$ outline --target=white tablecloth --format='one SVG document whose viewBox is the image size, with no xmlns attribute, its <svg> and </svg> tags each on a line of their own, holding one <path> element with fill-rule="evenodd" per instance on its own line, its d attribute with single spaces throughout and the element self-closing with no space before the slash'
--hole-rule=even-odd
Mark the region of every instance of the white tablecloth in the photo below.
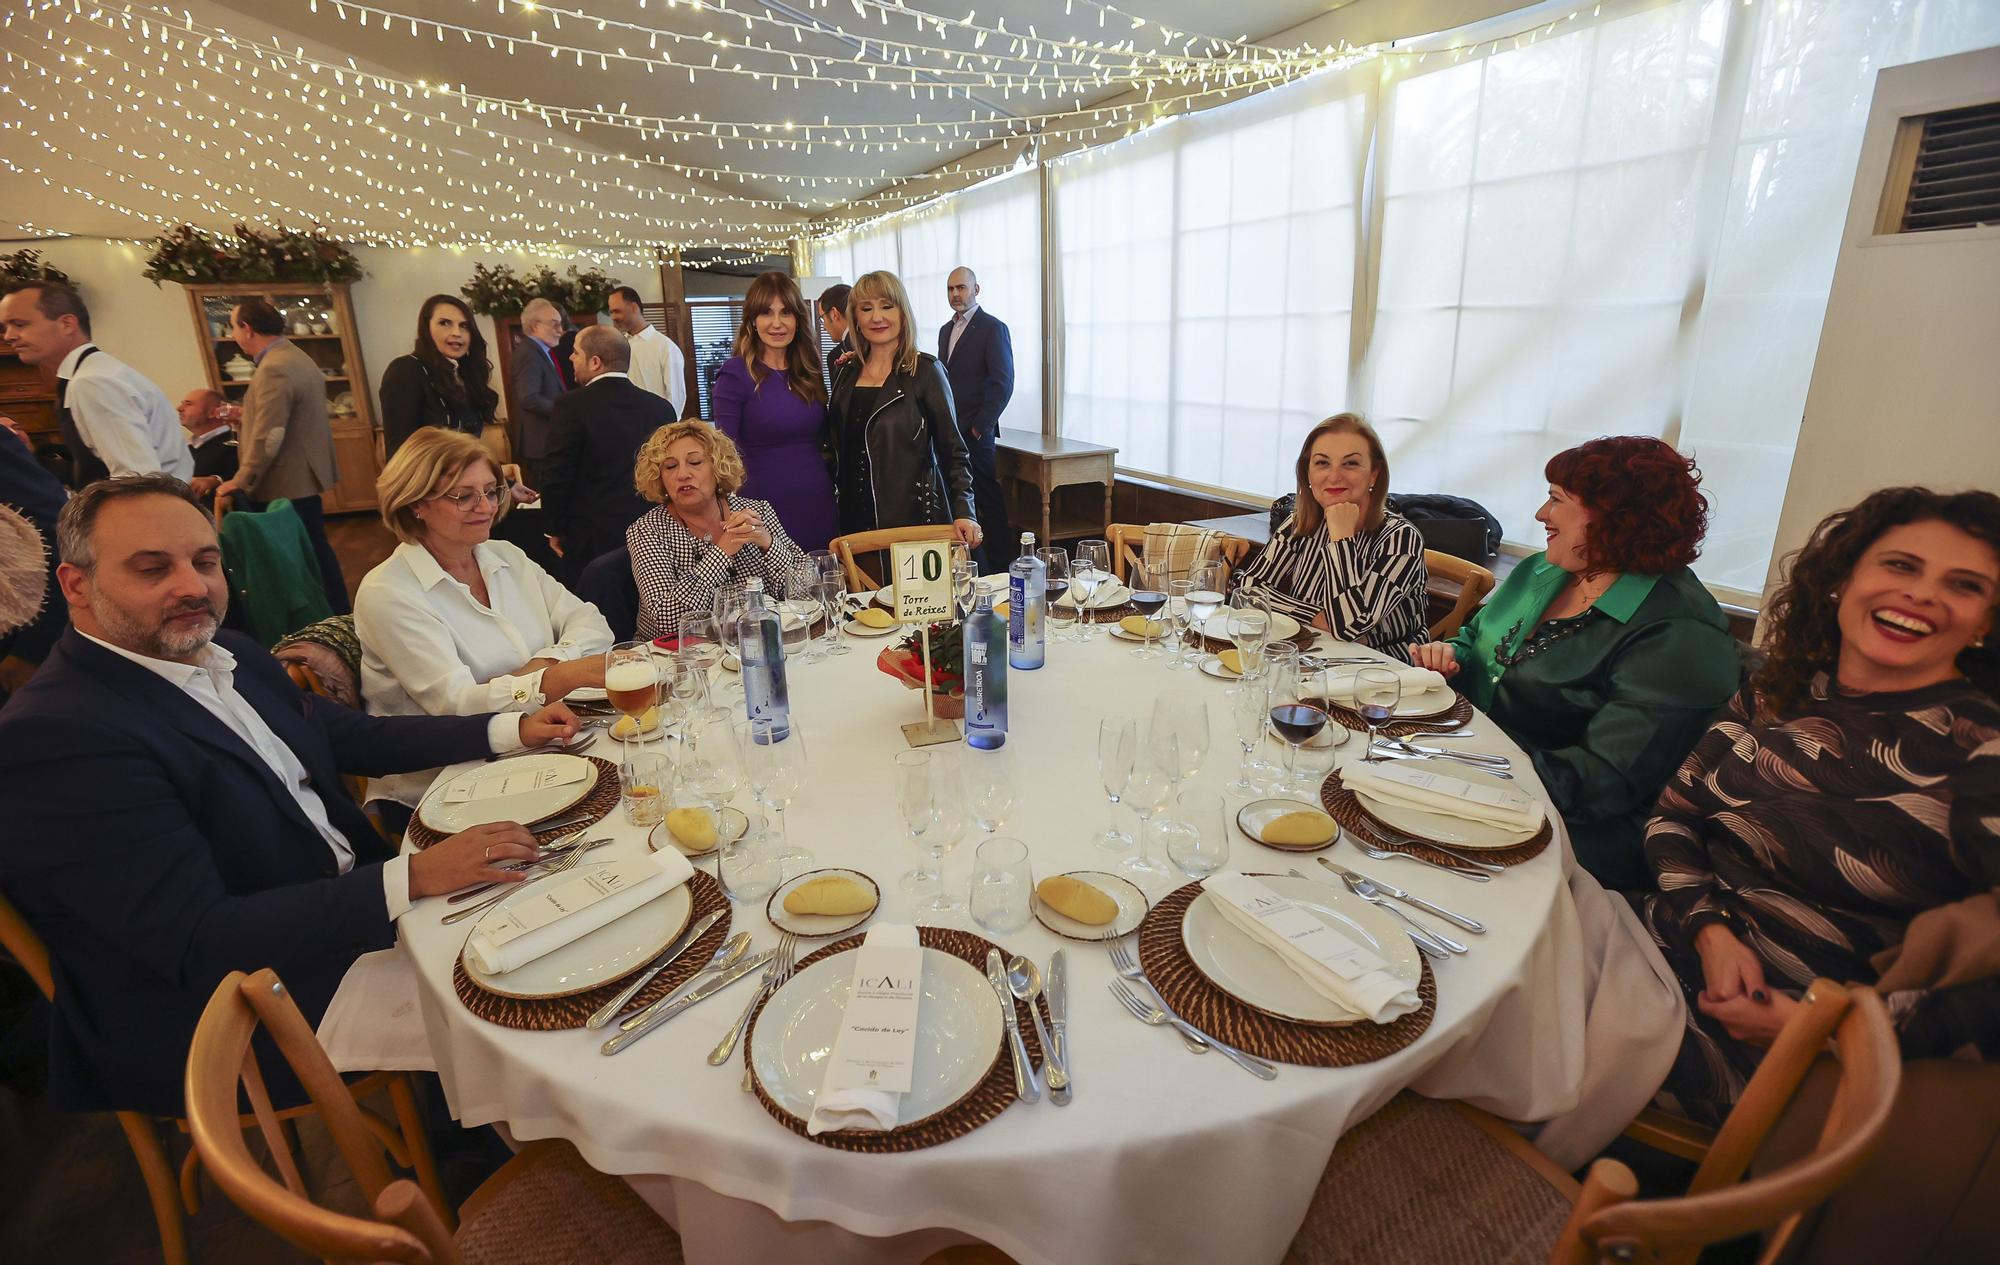
<svg viewBox="0 0 2000 1265">
<path fill-rule="evenodd" d="M 1016 1105 L 972 1135 L 910 1155 L 854 1155 L 792 1135 L 739 1088 L 741 1062 L 711 1069 L 703 1058 L 751 994 L 746 982 L 699 1006 L 616 1058 L 599 1056 L 603 1033 L 510 1031 L 473 1018 L 455 998 L 450 975 L 468 926 L 441 927 L 444 902 L 434 899 L 401 920 L 402 947 L 413 959 L 428 1040 L 455 1113 L 467 1125 L 501 1122 L 518 1138 L 567 1137 L 600 1170 L 624 1175 L 677 1225 L 701 1265 L 782 1259 L 914 1261 L 960 1234 L 991 1242 L 1025 1265 L 1142 1265 L 1149 1262 L 1276 1262 L 1294 1234 L 1336 1139 L 1401 1089 L 1469 1100 L 1516 1121 L 1566 1119 L 1568 1149 L 1600 1146 L 1621 1124 L 1629 1089 L 1587 1100 L 1585 1089 L 1663 1075 L 1680 1022 L 1670 978 L 1592 880 L 1575 872 L 1559 822 L 1554 846 L 1489 884 L 1474 884 L 1406 861 L 1370 861 L 1345 843 L 1331 855 L 1487 923 L 1471 954 L 1437 964 L 1439 1007 L 1428 1031 L 1410 1047 L 1382 1061 L 1343 1070 L 1285 1066 L 1275 1083 L 1260 1082 L 1217 1055 L 1190 1056 L 1171 1032 L 1136 1023 L 1106 993 L 1111 970 L 1100 949 L 1061 940 L 1035 924 L 998 940 L 1043 962 L 1059 946 L 1070 958 L 1074 1105 Z M 1101 634 L 1091 645 L 1053 644 L 1045 670 L 1009 673 L 1010 747 L 1021 766 L 1018 805 L 1002 830 L 1027 842 L 1036 876 L 1111 862 L 1087 842 L 1110 811 L 1095 770 L 1098 720 L 1110 714 L 1146 715 L 1162 689 L 1186 690 L 1209 701 L 1214 749 L 1194 784 L 1220 790 L 1236 761 L 1221 681 L 1131 657 L 1130 646 Z M 896 880 L 913 861 L 890 791 L 891 755 L 905 747 L 899 725 L 921 717 L 921 699 L 873 666 L 881 641 L 850 640 L 854 654 L 790 670 L 793 720 L 809 747 L 810 782 L 790 814 L 792 836 L 825 864 L 856 866 L 879 879 L 887 918 L 913 920 Z M 1232 828 L 1231 870 L 1317 869 L 1250 843 Z M 1511 753 L 1520 784 L 1540 794 L 1531 766 L 1483 716 L 1466 748 Z M 606 860 L 643 849 L 643 833 L 614 813 Z M 1586 1075 L 1586 1047 L 1632 1061 L 1618 1078 Z M 768 946 L 776 936 L 760 909 L 737 909 L 735 925 Z M 975 838 L 947 857 L 948 875 L 963 889 Z M 1617 942 L 1610 981 L 1585 960 Z M 1338 751 L 1343 763 L 1361 754 L 1358 736 Z"/>
</svg>

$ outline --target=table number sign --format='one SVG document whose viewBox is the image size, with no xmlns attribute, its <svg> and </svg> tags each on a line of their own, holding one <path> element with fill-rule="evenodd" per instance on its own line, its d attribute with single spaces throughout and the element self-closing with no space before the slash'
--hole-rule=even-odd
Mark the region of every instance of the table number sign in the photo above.
<svg viewBox="0 0 2000 1265">
<path fill-rule="evenodd" d="M 902 726 L 907 741 L 913 748 L 957 741 L 960 733 L 954 723 L 936 718 L 931 683 L 934 679 L 928 630 L 930 625 L 956 617 L 952 591 L 949 540 L 898 542 L 890 546 L 894 615 L 899 621 L 919 628 L 925 678 L 922 690 L 926 715 L 923 723 Z"/>
</svg>

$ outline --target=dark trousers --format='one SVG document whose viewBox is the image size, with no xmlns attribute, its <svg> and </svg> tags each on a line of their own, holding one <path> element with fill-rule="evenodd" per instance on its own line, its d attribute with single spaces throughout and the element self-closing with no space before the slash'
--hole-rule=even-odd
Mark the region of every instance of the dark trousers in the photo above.
<svg viewBox="0 0 2000 1265">
<path fill-rule="evenodd" d="M 334 614 L 348 614 L 352 608 L 339 560 L 327 537 L 321 497 L 316 495 L 310 497 L 292 498 L 290 503 L 303 524 L 319 565 L 324 592 Z"/>
<path fill-rule="evenodd" d="M 977 518 L 984 540 L 980 555 L 982 570 L 987 573 L 1003 572 L 1019 554 L 1019 543 L 1010 527 L 1004 494 L 997 473 L 997 435 L 990 433 L 982 437 L 969 438 L 969 456 Z M 1047 547 L 1051 542 L 1038 540 L 1037 547 Z"/>
</svg>

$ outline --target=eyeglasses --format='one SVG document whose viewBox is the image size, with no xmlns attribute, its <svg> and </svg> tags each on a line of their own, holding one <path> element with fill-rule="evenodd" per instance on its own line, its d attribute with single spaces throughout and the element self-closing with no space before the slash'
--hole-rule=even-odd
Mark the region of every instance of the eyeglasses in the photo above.
<svg viewBox="0 0 2000 1265">
<path fill-rule="evenodd" d="M 470 513 L 481 500 L 494 508 L 500 504 L 503 494 L 502 488 L 496 486 L 487 490 L 440 494 L 432 499 L 447 501 L 461 513 Z"/>
</svg>

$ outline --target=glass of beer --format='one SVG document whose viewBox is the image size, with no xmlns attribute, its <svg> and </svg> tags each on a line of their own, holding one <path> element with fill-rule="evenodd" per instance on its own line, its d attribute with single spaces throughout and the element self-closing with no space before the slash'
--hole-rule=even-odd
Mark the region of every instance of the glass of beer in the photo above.
<svg viewBox="0 0 2000 1265">
<path fill-rule="evenodd" d="M 605 690 L 609 705 L 632 720 L 633 734 L 621 740 L 622 762 L 630 759 L 630 738 L 642 734 L 644 715 L 658 703 L 659 681 L 650 643 L 643 641 L 618 642 L 605 653 Z"/>
</svg>

